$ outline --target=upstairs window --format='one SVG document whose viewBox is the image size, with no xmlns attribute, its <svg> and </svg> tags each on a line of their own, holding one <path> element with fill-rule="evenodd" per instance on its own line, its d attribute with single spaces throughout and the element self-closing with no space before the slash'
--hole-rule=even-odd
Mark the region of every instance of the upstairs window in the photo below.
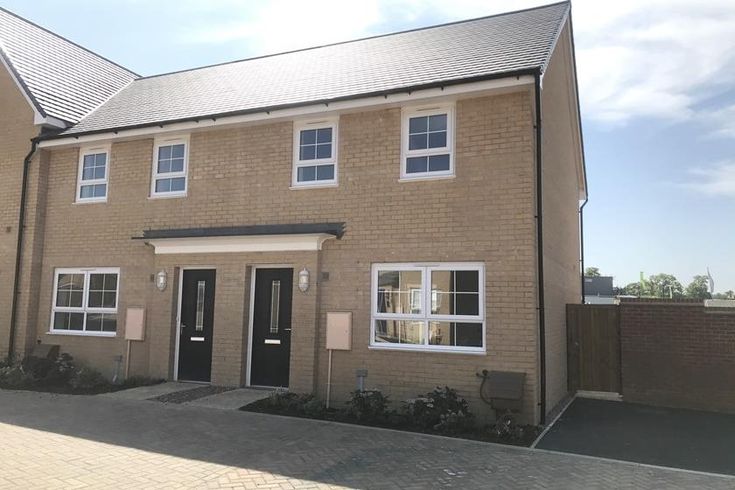
<svg viewBox="0 0 735 490">
<path fill-rule="evenodd" d="M 153 172 L 151 195 L 153 197 L 174 197 L 185 196 L 187 191 L 188 147 L 188 139 L 184 138 L 172 139 L 160 140 L 156 142 L 154 151 Z"/>
<path fill-rule="evenodd" d="M 454 175 L 453 158 L 453 143 L 454 111 L 452 106 L 442 106 L 423 109 L 407 109 L 403 110 L 402 133 L 402 152 L 401 179 L 429 178 L 450 176 Z"/>
<path fill-rule="evenodd" d="M 57 333 L 82 335 L 115 336 L 117 328 L 117 314 L 119 283 L 119 268 L 105 268 L 103 269 L 59 269 L 55 270 L 54 292 L 50 332 Z"/>
<path fill-rule="evenodd" d="M 109 147 L 97 147 L 93 148 L 84 148 L 80 150 L 77 192 L 76 198 L 77 202 L 102 202 L 107 201 L 109 160 Z"/>
<path fill-rule="evenodd" d="M 294 125 L 294 159 L 292 185 L 298 187 L 333 185 L 337 183 L 337 120 L 303 123 Z"/>
<path fill-rule="evenodd" d="M 485 352 L 484 269 L 483 264 L 472 263 L 452 263 L 427 266 L 410 264 L 375 264 L 372 271 L 372 310 L 371 347 L 387 349 L 451 351 L 462 352 Z"/>
</svg>

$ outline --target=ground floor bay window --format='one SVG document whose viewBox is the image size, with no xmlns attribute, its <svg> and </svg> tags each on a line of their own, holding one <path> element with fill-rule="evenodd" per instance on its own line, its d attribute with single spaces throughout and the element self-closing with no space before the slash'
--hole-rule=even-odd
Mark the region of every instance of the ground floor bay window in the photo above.
<svg viewBox="0 0 735 490">
<path fill-rule="evenodd" d="M 444 263 L 427 265 L 403 264 L 374 264 L 372 271 L 372 306 L 371 347 L 378 348 L 472 352 L 485 352 L 484 268 L 482 264 L 472 263 Z"/>
</svg>

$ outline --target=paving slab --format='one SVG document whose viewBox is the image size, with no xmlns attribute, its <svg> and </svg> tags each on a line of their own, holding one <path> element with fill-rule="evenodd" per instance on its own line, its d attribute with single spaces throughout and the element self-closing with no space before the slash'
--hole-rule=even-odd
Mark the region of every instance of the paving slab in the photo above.
<svg viewBox="0 0 735 490">
<path fill-rule="evenodd" d="M 576 398 L 537 444 L 537 448 L 693 470 L 735 475 L 735 414 L 727 414 L 684 409 L 659 407 L 633 403 L 595 399 Z"/>
<path fill-rule="evenodd" d="M 104 398 L 127 400 L 148 400 L 156 397 L 193 389 L 203 385 L 198 384 L 175 382 L 167 382 L 149 386 L 144 386 L 108 393 L 101 394 L 96 396 Z"/>
<path fill-rule="evenodd" d="M 240 388 L 201 398 L 185 403 L 187 405 L 216 409 L 229 410 L 237 410 L 242 407 L 256 401 L 269 397 L 273 391 L 261 389 Z"/>
<path fill-rule="evenodd" d="M 431 488 L 565 489 L 735 489 L 735 479 L 574 455 L 403 432 L 229 410 L 94 396 L 76 396 L 0 390 L 0 488 L 266 488 L 291 489 L 336 488 L 416 489 Z"/>
</svg>

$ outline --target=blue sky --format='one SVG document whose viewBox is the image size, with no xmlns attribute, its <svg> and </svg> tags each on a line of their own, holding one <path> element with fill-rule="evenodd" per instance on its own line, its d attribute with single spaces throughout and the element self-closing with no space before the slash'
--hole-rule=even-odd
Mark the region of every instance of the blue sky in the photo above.
<svg viewBox="0 0 735 490">
<path fill-rule="evenodd" d="M 638 280 L 639 271 L 673 273 L 686 285 L 694 275 L 712 271 L 717 292 L 735 288 L 735 3 L 731 0 L 622 0 L 604 3 L 594 0 L 575 0 L 573 9 L 590 197 L 585 213 L 586 265 L 599 267 L 604 274 L 614 275 L 619 285 Z M 0 0 L 4 7 L 144 75 L 149 75 L 270 53 L 486 15 L 549 3 L 531 0 L 363 0 L 356 2 L 329 0 L 274 0 L 270 1 L 220 0 L 119 0 L 113 1 L 85 0 Z"/>
</svg>

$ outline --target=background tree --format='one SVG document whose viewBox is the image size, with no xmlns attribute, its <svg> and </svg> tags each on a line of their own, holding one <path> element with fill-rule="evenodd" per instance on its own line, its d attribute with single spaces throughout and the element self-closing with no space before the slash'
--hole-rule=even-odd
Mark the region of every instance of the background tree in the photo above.
<svg viewBox="0 0 735 490">
<path fill-rule="evenodd" d="M 595 267 L 587 267 L 585 270 L 585 276 L 592 277 L 600 277 L 601 275 L 599 268 Z"/>
<path fill-rule="evenodd" d="M 694 299 L 704 300 L 705 299 L 711 299 L 712 297 L 709 291 L 709 280 L 708 276 L 704 275 L 695 275 L 691 283 L 687 286 L 686 291 L 687 297 Z"/>
<path fill-rule="evenodd" d="M 735 292 L 731 290 L 729 290 L 723 293 L 715 293 L 713 296 L 714 299 L 731 299 L 729 300 L 735 299 Z"/>
<path fill-rule="evenodd" d="M 650 276 L 647 282 L 650 296 L 664 298 L 681 298 L 684 294 L 684 289 L 681 283 L 671 274 L 660 273 L 655 275 Z"/>
<path fill-rule="evenodd" d="M 623 288 L 621 294 L 631 296 L 641 297 L 646 295 L 646 291 L 641 288 L 640 282 L 633 282 L 635 283 L 630 283 Z"/>
</svg>

